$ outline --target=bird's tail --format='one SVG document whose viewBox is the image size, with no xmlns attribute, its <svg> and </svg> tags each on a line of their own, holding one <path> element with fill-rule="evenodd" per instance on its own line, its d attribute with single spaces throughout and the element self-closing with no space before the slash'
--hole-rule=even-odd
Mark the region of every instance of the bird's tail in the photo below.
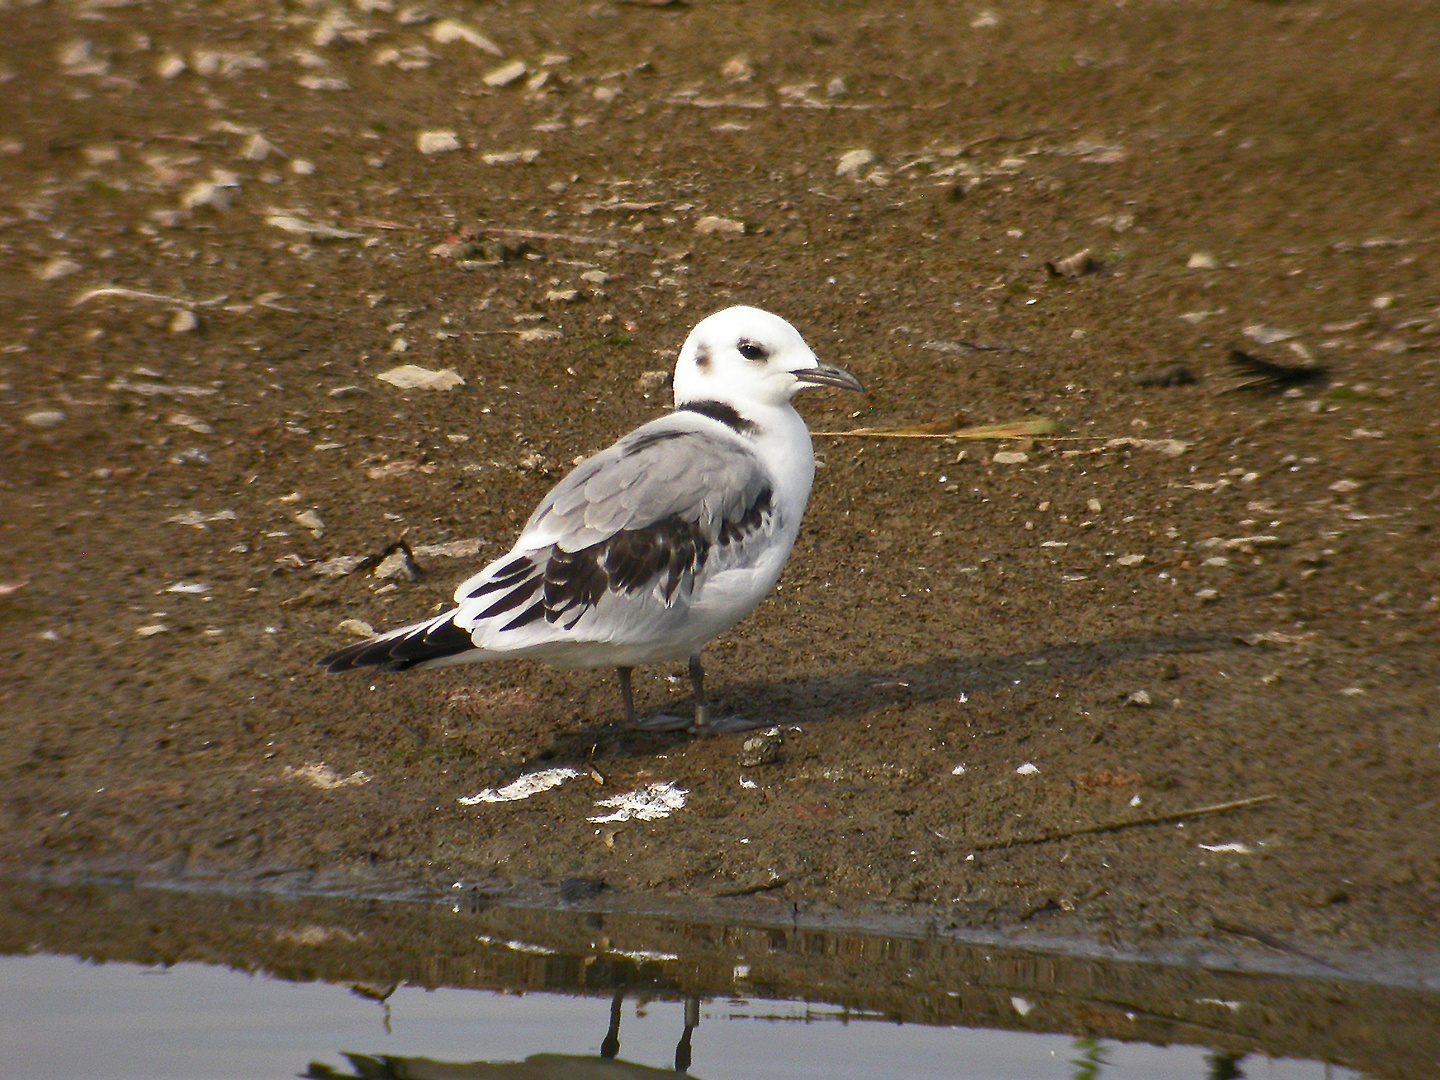
<svg viewBox="0 0 1440 1080">
<path fill-rule="evenodd" d="M 455 625 L 454 618 L 459 611 L 452 610 L 433 619 L 403 627 L 375 638 L 346 647 L 319 660 L 318 665 L 333 673 L 367 667 L 375 667 L 382 671 L 401 671 L 420 666 L 434 666 L 447 661 L 454 664 L 462 653 L 476 651 L 470 631 Z"/>
</svg>

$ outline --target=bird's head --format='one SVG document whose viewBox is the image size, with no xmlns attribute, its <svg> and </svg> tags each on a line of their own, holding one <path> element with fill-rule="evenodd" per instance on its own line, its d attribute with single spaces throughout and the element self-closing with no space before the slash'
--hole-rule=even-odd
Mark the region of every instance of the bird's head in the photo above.
<svg viewBox="0 0 1440 1080">
<path fill-rule="evenodd" d="M 712 314 L 696 325 L 682 347 L 673 377 L 676 406 L 714 399 L 743 409 L 745 404 L 783 405 L 806 386 L 834 386 L 862 392 L 861 382 L 844 369 L 821 363 L 795 328 L 782 318 L 753 307 L 737 306 Z"/>
</svg>

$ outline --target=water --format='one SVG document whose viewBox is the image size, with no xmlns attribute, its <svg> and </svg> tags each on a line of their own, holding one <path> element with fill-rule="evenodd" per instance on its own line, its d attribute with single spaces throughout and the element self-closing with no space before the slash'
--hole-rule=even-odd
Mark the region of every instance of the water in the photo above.
<svg viewBox="0 0 1440 1080">
<path fill-rule="evenodd" d="M 400 987 L 381 1004 L 327 983 L 294 983 L 195 963 L 160 969 L 125 963 L 91 964 L 69 957 L 43 955 L 0 958 L 0 998 L 7 1002 L 0 1024 L 0 1075 L 35 1080 L 179 1080 L 305 1076 L 434 1076 L 527 1080 L 647 1076 L 647 1071 L 620 1071 L 621 1061 L 669 1072 L 686 1029 L 687 1002 L 619 1001 L 618 1054 L 610 1061 L 600 1056 L 612 1018 L 613 998 Z M 1314 1062 L 1225 1057 L 1199 1047 L 1160 1047 L 977 1028 L 906 1025 L 803 1002 L 738 998 L 690 1004 L 690 1075 L 707 1080 L 772 1080 L 906 1077 L 910 1080 L 1040 1080 L 1044 1078 L 1198 1078 L 1241 1075 L 1272 1080 L 1344 1080 L 1360 1074 Z"/>
<path fill-rule="evenodd" d="M 430 901 L 0 884 L 0 1078 L 405 1077 L 430 1080 L 621 1080 L 674 1075 L 677 1066 L 699 1080 L 786 1078 L 1158 1080 L 1431 1080 L 1440 1074 L 1440 965 L 1424 958 L 1368 968 L 1280 951 L 1241 957 L 1210 950 L 1181 964 L 962 940 L 945 934 L 829 928 L 767 918 L 777 905 L 672 915 L 505 906 L 474 889 Z"/>
</svg>

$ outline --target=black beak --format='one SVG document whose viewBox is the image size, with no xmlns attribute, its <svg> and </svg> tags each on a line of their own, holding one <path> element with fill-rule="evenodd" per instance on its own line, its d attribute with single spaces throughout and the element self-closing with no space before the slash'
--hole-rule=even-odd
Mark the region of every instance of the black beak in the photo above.
<svg viewBox="0 0 1440 1080">
<path fill-rule="evenodd" d="M 831 386 L 858 392 L 864 392 L 863 384 L 851 373 L 841 368 L 821 363 L 814 367 L 802 369 L 792 372 L 802 386 Z"/>
</svg>

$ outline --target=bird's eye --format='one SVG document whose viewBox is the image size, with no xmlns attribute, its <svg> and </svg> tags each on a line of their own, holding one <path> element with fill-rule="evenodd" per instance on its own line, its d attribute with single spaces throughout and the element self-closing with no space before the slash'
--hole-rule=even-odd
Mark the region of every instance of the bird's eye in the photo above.
<svg viewBox="0 0 1440 1080">
<path fill-rule="evenodd" d="M 753 361 L 760 361 L 767 358 L 768 352 L 764 347 L 752 341 L 742 340 L 737 344 L 737 349 L 744 358 Z"/>
</svg>

